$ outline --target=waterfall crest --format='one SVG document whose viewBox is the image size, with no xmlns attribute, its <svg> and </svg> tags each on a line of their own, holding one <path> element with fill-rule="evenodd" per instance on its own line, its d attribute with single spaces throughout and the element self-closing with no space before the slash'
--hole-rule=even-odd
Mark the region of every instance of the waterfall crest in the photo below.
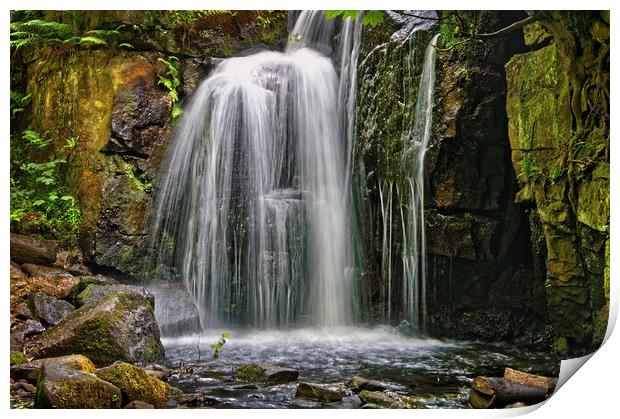
<svg viewBox="0 0 620 419">
<path fill-rule="evenodd" d="M 151 238 L 154 265 L 173 266 L 186 284 L 200 310 L 203 327 L 235 324 L 265 327 L 307 324 L 326 326 L 347 324 L 353 321 L 355 266 L 351 216 L 350 168 L 353 151 L 353 132 L 355 72 L 361 27 L 361 19 L 343 23 L 339 47 L 340 77 L 326 51 L 330 51 L 335 22 L 325 21 L 322 11 L 305 11 L 298 17 L 285 53 L 267 51 L 223 60 L 193 94 L 167 156 L 165 173 L 160 182 Z"/>
</svg>

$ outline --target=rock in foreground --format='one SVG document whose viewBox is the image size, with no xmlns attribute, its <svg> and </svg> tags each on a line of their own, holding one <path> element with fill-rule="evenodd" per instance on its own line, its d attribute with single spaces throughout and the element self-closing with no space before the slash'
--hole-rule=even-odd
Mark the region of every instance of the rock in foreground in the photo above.
<svg viewBox="0 0 620 419">
<path fill-rule="evenodd" d="M 56 299 L 56 298 L 43 293 L 37 292 L 38 293 L 31 294 L 29 299 L 31 312 L 37 317 L 43 320 L 47 324 L 52 326 L 57 324 L 64 318 L 74 311 L 75 311 L 75 307 L 66 301 Z"/>
<path fill-rule="evenodd" d="M 364 390 L 359 393 L 360 399 L 364 405 L 370 404 L 374 407 L 377 406 L 381 408 L 412 409 L 425 408 L 423 405 L 411 397 L 401 395 L 391 392 L 385 392 Z"/>
<path fill-rule="evenodd" d="M 138 401 L 150 404 L 156 408 L 164 408 L 169 394 L 171 391 L 171 387 L 162 381 L 150 376 L 142 369 L 127 363 L 121 362 L 117 362 L 105 368 L 98 369 L 95 373 L 101 379 L 113 384 L 121 390 L 122 396 L 122 405 L 126 405 L 134 401 Z"/>
<path fill-rule="evenodd" d="M 296 397 L 325 402 L 333 402 L 342 400 L 345 394 L 344 389 L 342 385 L 324 384 L 309 383 L 303 382 L 298 385 L 296 393 Z"/>
<path fill-rule="evenodd" d="M 66 317 L 57 325 L 49 329 L 38 338 L 31 353 L 36 358 L 73 354 L 82 354 L 88 357 L 98 366 L 106 366 L 116 361 L 139 362 L 150 362 L 164 360 L 164 349 L 160 341 L 160 333 L 150 304 L 142 295 L 131 292 L 114 292 L 83 306 Z"/>
<path fill-rule="evenodd" d="M 296 370 L 278 367 L 271 364 L 256 364 L 250 363 L 238 368 L 235 372 L 234 377 L 241 380 L 251 382 L 260 382 L 271 385 L 276 384 L 281 384 L 296 381 L 299 374 Z"/>
<path fill-rule="evenodd" d="M 35 407 L 42 408 L 120 408 L 121 394 L 120 390 L 113 385 L 100 379 L 91 373 L 69 368 L 64 364 L 53 359 L 43 361 L 38 383 Z"/>
</svg>

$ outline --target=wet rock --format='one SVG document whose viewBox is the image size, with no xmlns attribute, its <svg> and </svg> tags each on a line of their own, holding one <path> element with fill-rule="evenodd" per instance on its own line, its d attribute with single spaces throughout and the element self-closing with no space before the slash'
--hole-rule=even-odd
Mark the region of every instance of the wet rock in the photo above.
<svg viewBox="0 0 620 419">
<path fill-rule="evenodd" d="M 27 357 L 23 352 L 17 351 L 11 351 L 10 354 L 10 366 L 19 365 L 24 364 L 28 362 L 28 358 Z"/>
<path fill-rule="evenodd" d="M 79 293 L 86 289 L 88 285 L 102 285 L 106 286 L 117 285 L 120 283 L 116 279 L 106 276 L 99 274 L 95 275 L 88 275 L 79 277 L 79 284 L 77 288 L 77 292 Z"/>
<path fill-rule="evenodd" d="M 76 299 L 78 305 L 82 306 L 108 294 L 121 291 L 124 292 L 131 292 L 139 294 L 147 300 L 153 308 L 155 304 L 154 295 L 144 288 L 139 286 L 121 284 L 111 285 L 105 285 L 89 284 L 83 291 L 79 293 Z"/>
<path fill-rule="evenodd" d="M 35 407 L 42 408 L 119 408 L 121 404 L 121 391 L 112 384 L 103 380 L 88 372 L 68 368 L 53 360 L 43 362 L 38 383 L 38 388 Z"/>
<path fill-rule="evenodd" d="M 85 305 L 72 313 L 55 326 L 49 329 L 37 339 L 31 352 L 36 357 L 46 357 L 67 354 L 82 354 L 89 357 L 98 366 L 108 365 L 116 361 L 139 362 L 158 361 L 164 359 L 164 349 L 160 341 L 160 335 L 151 304 L 140 294 L 133 292 L 113 292 Z"/>
<path fill-rule="evenodd" d="M 38 318 L 42 319 L 47 324 L 52 326 L 57 324 L 64 318 L 74 311 L 75 311 L 75 307 L 71 304 L 65 301 L 56 299 L 56 298 L 43 293 L 37 292 L 38 293 L 31 294 L 29 300 L 32 313 Z"/>
<path fill-rule="evenodd" d="M 150 376 L 157 379 L 165 382 L 167 381 L 170 374 L 162 371 L 160 371 L 145 369 L 145 372 Z"/>
<path fill-rule="evenodd" d="M 38 240 L 32 237 L 13 233 L 10 234 L 10 246 L 11 260 L 12 260 L 18 263 L 25 263 L 52 264 L 56 260 L 57 246 L 56 242 L 48 240 Z"/>
<path fill-rule="evenodd" d="M 412 397 L 400 395 L 396 393 L 387 391 L 384 392 L 363 390 L 359 394 L 360 399 L 364 405 L 371 404 L 378 406 L 381 408 L 388 408 L 411 409 L 426 408 L 423 404 L 417 401 Z"/>
<path fill-rule="evenodd" d="M 299 375 L 298 371 L 292 369 L 279 367 L 271 364 L 256 364 L 250 363 L 238 368 L 234 374 L 234 378 L 251 382 L 261 382 L 267 384 L 281 384 L 296 381 Z"/>
<path fill-rule="evenodd" d="M 368 403 L 361 406 L 361 409 L 381 409 L 382 407 L 376 404 L 372 403 Z"/>
<path fill-rule="evenodd" d="M 330 402 L 341 401 L 345 394 L 343 385 L 339 384 L 335 385 L 331 384 L 321 384 L 302 382 L 298 385 L 295 397 L 303 398 L 318 401 Z"/>
<path fill-rule="evenodd" d="M 116 362 L 110 366 L 98 369 L 95 373 L 101 379 L 113 384 L 121 390 L 122 398 L 122 404 L 125 405 L 135 400 L 151 404 L 157 408 L 161 408 L 165 407 L 171 387 L 162 381 L 152 377 L 142 369 L 124 362 Z"/>
<path fill-rule="evenodd" d="M 162 281 L 150 284 L 145 288 L 154 295 L 155 301 L 155 315 L 161 331 L 162 335 L 169 336 L 175 336 L 193 333 L 201 331 L 199 312 L 191 296 L 187 290 L 184 283 L 180 282 Z"/>
<path fill-rule="evenodd" d="M 139 400 L 135 400 L 127 404 L 124 408 L 127 409 L 154 409 L 155 407 L 151 404 L 143 402 Z"/>
<path fill-rule="evenodd" d="M 358 393 L 364 390 L 373 391 L 382 391 L 395 387 L 387 383 L 385 383 L 380 381 L 368 379 L 359 376 L 355 376 L 345 384 L 355 393 Z"/>
</svg>

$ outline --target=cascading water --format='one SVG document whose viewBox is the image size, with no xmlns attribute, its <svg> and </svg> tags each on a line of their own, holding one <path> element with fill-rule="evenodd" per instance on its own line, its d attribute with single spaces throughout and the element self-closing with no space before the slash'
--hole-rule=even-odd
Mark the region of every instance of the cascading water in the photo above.
<svg viewBox="0 0 620 419">
<path fill-rule="evenodd" d="M 161 180 L 151 245 L 157 266 L 174 265 L 200 309 L 203 327 L 235 324 L 267 327 L 306 324 L 326 326 L 349 324 L 353 319 L 355 267 L 350 192 L 351 161 L 353 154 L 353 123 L 356 61 L 362 20 L 344 22 L 340 36 L 340 79 L 331 60 L 324 54 L 330 52 L 335 23 L 325 20 L 321 11 L 303 11 L 297 20 L 285 53 L 267 52 L 224 60 L 198 88 L 185 112 L 174 143 L 169 151 L 165 175 Z"/>
<path fill-rule="evenodd" d="M 439 34 L 432 38 L 426 50 L 418 91 L 415 113 L 414 125 L 403 155 L 403 163 L 406 175 L 406 187 L 408 199 L 403 220 L 403 290 L 405 315 L 421 330 L 425 331 L 426 311 L 426 244 L 424 210 L 424 160 L 431 134 L 432 122 L 433 100 L 435 77 L 436 44 Z"/>
</svg>

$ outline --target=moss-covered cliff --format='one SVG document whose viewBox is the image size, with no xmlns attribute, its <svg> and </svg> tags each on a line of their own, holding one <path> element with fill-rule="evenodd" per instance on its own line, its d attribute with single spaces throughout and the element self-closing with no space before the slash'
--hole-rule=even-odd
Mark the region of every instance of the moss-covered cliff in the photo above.
<svg viewBox="0 0 620 419">
<path fill-rule="evenodd" d="M 233 55 L 250 48 L 279 48 L 286 38 L 287 12 L 234 12 L 219 13 L 192 11 L 165 12 L 145 11 L 111 12 L 101 11 L 76 13 L 44 12 L 40 18 L 69 25 L 71 31 L 81 36 L 96 28 L 117 28 L 115 39 L 100 46 L 85 43 L 53 45 L 44 42 L 14 51 L 12 89 L 30 95 L 30 103 L 22 118 L 11 127 L 17 136 L 22 129 L 35 131 L 51 141 L 51 145 L 41 151 L 34 151 L 33 159 L 44 162 L 52 158 L 63 158 L 67 160 L 62 179 L 77 201 L 81 214 L 80 245 L 88 261 L 101 269 L 136 275 L 143 270 L 144 241 L 148 231 L 147 222 L 162 160 L 174 129 L 174 119 L 183 100 L 191 94 L 213 65 L 213 59 Z M 72 148 L 66 147 L 68 138 L 77 141 Z"/>
</svg>

